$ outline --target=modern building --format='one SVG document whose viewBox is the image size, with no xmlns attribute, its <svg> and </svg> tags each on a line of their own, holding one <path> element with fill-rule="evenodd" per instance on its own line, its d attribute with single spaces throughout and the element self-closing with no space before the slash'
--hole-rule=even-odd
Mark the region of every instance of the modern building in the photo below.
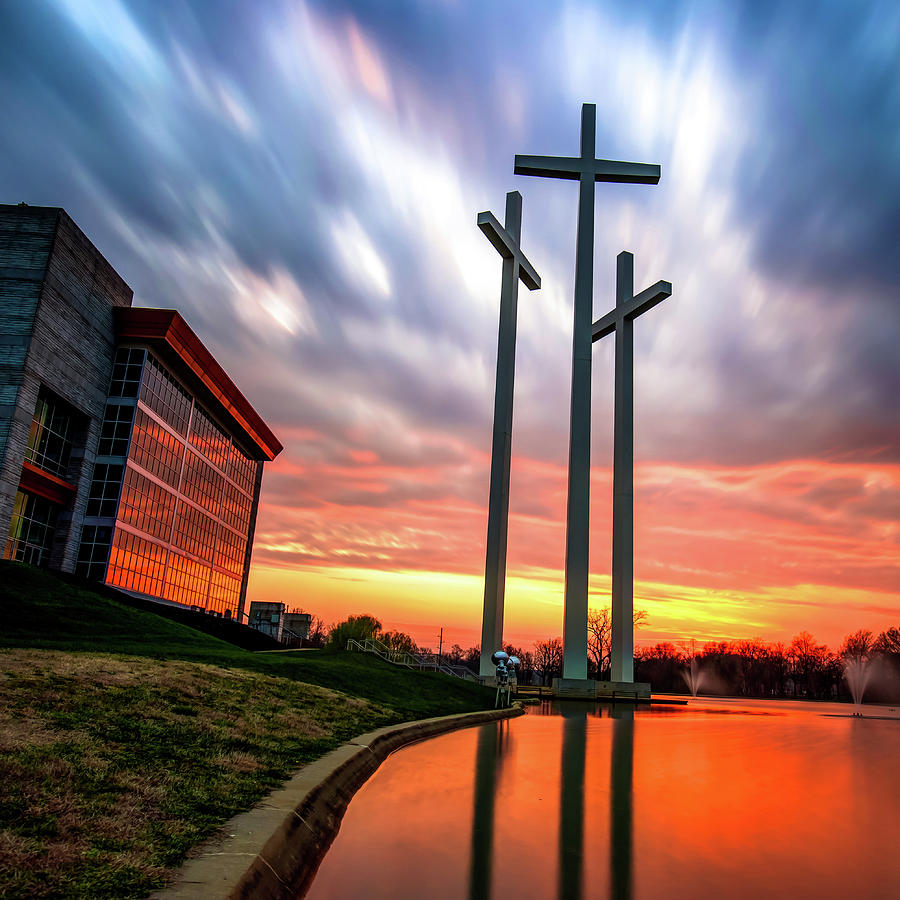
<svg viewBox="0 0 900 900">
<path fill-rule="evenodd" d="M 285 604 L 277 601 L 251 601 L 247 622 L 250 626 L 270 636 L 279 641 L 282 639 L 282 631 L 284 623 Z"/>
<path fill-rule="evenodd" d="M 132 307 L 132 290 L 61 208 L 0 205 L 0 535 L 5 535 L 2 557 L 84 575 L 127 591 L 242 619 L 263 466 L 282 450 L 281 444 L 177 311 Z"/>
<path fill-rule="evenodd" d="M 311 627 L 311 621 L 312 617 L 310 613 L 296 610 L 284 613 L 283 620 L 283 630 L 293 642 L 301 643 L 309 638 Z"/>
<path fill-rule="evenodd" d="M 247 624 L 289 646 L 301 646 L 308 640 L 311 627 L 311 614 L 297 609 L 288 611 L 285 603 L 277 601 L 251 601 L 247 618 Z"/>
</svg>

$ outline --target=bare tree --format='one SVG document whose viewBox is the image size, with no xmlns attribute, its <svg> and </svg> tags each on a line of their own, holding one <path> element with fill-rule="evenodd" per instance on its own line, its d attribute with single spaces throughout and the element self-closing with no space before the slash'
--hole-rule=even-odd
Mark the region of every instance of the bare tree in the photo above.
<svg viewBox="0 0 900 900">
<path fill-rule="evenodd" d="M 817 644 L 813 636 L 808 631 L 803 631 L 794 638 L 788 650 L 788 659 L 791 665 L 795 683 L 799 683 L 803 685 L 808 696 L 815 697 L 820 694 L 823 681 L 833 656 L 825 644 Z"/>
<path fill-rule="evenodd" d="M 454 643 L 450 649 L 450 650 L 444 652 L 444 658 L 446 662 L 452 665 L 458 665 L 462 664 L 466 652 L 458 643 Z"/>
<path fill-rule="evenodd" d="M 416 644 L 410 635 L 399 631 L 388 631 L 381 634 L 378 639 L 392 651 L 411 653 L 416 653 L 418 649 Z"/>
<path fill-rule="evenodd" d="M 323 619 L 319 615 L 310 614 L 310 621 L 309 628 L 306 640 L 309 646 L 316 647 L 324 647 L 328 634 L 328 629 Z"/>
<path fill-rule="evenodd" d="M 861 662 L 867 658 L 873 649 L 875 641 L 874 636 L 870 630 L 866 629 L 861 629 L 851 634 L 846 636 L 842 645 L 840 652 L 840 656 L 847 662 L 853 661 L 857 662 Z"/>
<path fill-rule="evenodd" d="M 873 648 L 878 652 L 885 654 L 890 654 L 900 656 L 900 628 L 896 627 L 890 627 L 880 634 L 874 643 Z"/>
<path fill-rule="evenodd" d="M 303 646 L 312 647 L 324 647 L 328 634 L 328 629 L 324 621 L 321 617 L 311 613 L 307 613 L 303 607 L 296 607 L 291 610 L 291 614 L 307 614 L 310 618 L 308 630 L 306 635 L 303 639 Z"/>
<path fill-rule="evenodd" d="M 552 677 L 560 675 L 563 657 L 563 645 L 560 636 L 548 640 L 535 642 L 534 666 L 541 674 L 543 681 L 549 684 Z"/>
<path fill-rule="evenodd" d="M 611 648 L 612 644 L 611 623 L 611 613 L 609 607 L 589 608 L 587 626 L 587 642 L 588 658 L 596 672 L 596 676 L 599 680 L 609 671 L 611 664 Z M 647 621 L 648 616 L 646 610 L 633 610 L 633 627 L 638 628 Z"/>
<path fill-rule="evenodd" d="M 588 612 L 587 629 L 587 648 L 589 661 L 594 665 L 598 679 L 602 678 L 602 674 L 609 669 L 611 654 L 611 618 L 609 606 L 598 609 L 591 608 Z"/>
<path fill-rule="evenodd" d="M 473 671 L 477 673 L 479 671 L 481 654 L 481 650 L 479 646 L 473 646 L 464 652 L 462 660 L 462 664 L 466 666 Z"/>
</svg>

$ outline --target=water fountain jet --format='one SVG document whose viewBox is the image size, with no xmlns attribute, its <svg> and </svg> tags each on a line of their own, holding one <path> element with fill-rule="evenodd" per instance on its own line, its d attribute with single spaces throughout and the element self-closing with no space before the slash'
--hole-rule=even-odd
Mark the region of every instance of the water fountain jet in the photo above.
<svg viewBox="0 0 900 900">
<path fill-rule="evenodd" d="M 854 717 L 862 717 L 861 707 L 866 688 L 871 676 L 871 659 L 860 656 L 846 659 L 844 669 L 844 676 L 850 689 L 855 707 Z"/>
<path fill-rule="evenodd" d="M 683 669 L 681 674 L 693 697 L 696 697 L 701 686 L 705 680 L 705 673 L 702 671 L 696 658 L 691 658 L 689 669 Z"/>
</svg>

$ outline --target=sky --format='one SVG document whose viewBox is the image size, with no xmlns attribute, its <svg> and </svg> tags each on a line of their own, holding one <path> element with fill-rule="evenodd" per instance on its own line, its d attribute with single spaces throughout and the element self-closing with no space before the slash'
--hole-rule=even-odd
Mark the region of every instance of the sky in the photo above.
<svg viewBox="0 0 900 900">
<path fill-rule="evenodd" d="M 365 611 L 429 644 L 477 644 L 480 633 L 501 261 L 475 224 L 482 209 L 502 219 L 507 190 L 523 194 L 522 245 L 544 285 L 519 297 L 505 637 L 521 645 L 561 634 L 577 184 L 513 175 L 514 154 L 578 155 L 581 103 L 597 103 L 597 156 L 661 164 L 660 185 L 596 185 L 594 318 L 614 304 L 615 257 L 623 248 L 635 253 L 635 290 L 668 279 L 674 295 L 635 323 L 635 605 L 648 613 L 636 643 L 757 637 L 786 641 L 803 629 L 833 646 L 852 630 L 900 625 L 900 8 L 896 3 L 481 2 L 461 0 L 186 2 L 106 0 L 17 0 L 2 5 L 0 201 L 64 207 L 135 291 L 135 305 L 178 308 L 286 446 L 264 476 L 248 600 L 279 599 L 333 621 Z M 613 340 L 593 347 L 591 605 L 607 605 L 610 585 Z"/>
</svg>

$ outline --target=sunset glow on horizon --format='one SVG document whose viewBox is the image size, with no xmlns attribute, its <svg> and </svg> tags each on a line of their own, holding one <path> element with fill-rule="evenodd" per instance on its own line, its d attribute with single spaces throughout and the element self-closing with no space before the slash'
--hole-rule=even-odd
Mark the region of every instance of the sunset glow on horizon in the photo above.
<svg viewBox="0 0 900 900">
<path fill-rule="evenodd" d="M 648 613 L 648 622 L 636 633 L 637 643 L 730 640 L 756 637 L 786 641 L 803 629 L 836 647 L 848 632 L 865 627 L 877 632 L 892 625 L 897 616 L 896 577 L 900 560 L 895 506 L 900 489 L 900 466 L 799 460 L 751 467 L 689 466 L 667 463 L 638 465 L 636 473 L 637 518 L 635 604 Z M 252 579 L 253 596 L 303 606 L 330 622 L 365 611 L 377 615 L 387 628 L 405 630 L 426 647 L 436 643 L 439 628 L 445 628 L 445 641 L 467 647 L 480 642 L 485 506 L 420 501 L 414 496 L 388 513 L 376 507 L 336 505 L 304 512 L 269 501 L 259 515 L 263 522 L 287 520 L 283 544 L 277 532 L 258 530 Z M 562 632 L 565 468 L 514 459 L 514 478 L 529 504 L 512 502 L 505 639 L 524 646 Z M 608 469 L 593 472 L 593 504 L 591 606 L 608 606 L 610 593 L 609 563 L 611 477 Z M 337 493 L 365 484 L 375 494 L 390 492 L 393 479 L 428 480 L 429 472 L 387 472 L 374 458 L 329 471 L 328 482 Z M 315 472 L 308 473 L 312 483 L 324 483 Z"/>
<path fill-rule="evenodd" d="M 523 194 L 522 248 L 542 276 L 542 290 L 519 295 L 505 639 L 520 646 L 561 634 L 577 193 L 571 182 L 515 177 L 514 154 L 576 155 L 582 102 L 597 103 L 597 156 L 661 164 L 659 186 L 599 184 L 596 189 L 595 319 L 613 305 L 616 253 L 634 252 L 636 290 L 662 278 L 674 284 L 672 298 L 635 323 L 635 606 L 648 612 L 635 644 L 760 638 L 787 642 L 804 629 L 832 647 L 857 628 L 878 632 L 900 623 L 900 149 L 897 86 L 900 81 L 900 6 L 876 2 L 850 7 L 670 2 L 452 3 L 291 0 L 170 5 L 134 0 L 38 0 L 5 8 L 0 90 L 7 114 L 0 180 L 3 201 L 64 207 L 135 292 L 135 305 L 178 309 L 286 448 L 264 471 L 247 600 L 279 600 L 333 621 L 367 612 L 426 646 L 480 641 L 501 263 L 475 223 L 482 209 L 501 217 L 507 190 Z M 591 605 L 608 604 L 612 505 L 613 345 L 607 338 L 593 347 Z"/>
</svg>

